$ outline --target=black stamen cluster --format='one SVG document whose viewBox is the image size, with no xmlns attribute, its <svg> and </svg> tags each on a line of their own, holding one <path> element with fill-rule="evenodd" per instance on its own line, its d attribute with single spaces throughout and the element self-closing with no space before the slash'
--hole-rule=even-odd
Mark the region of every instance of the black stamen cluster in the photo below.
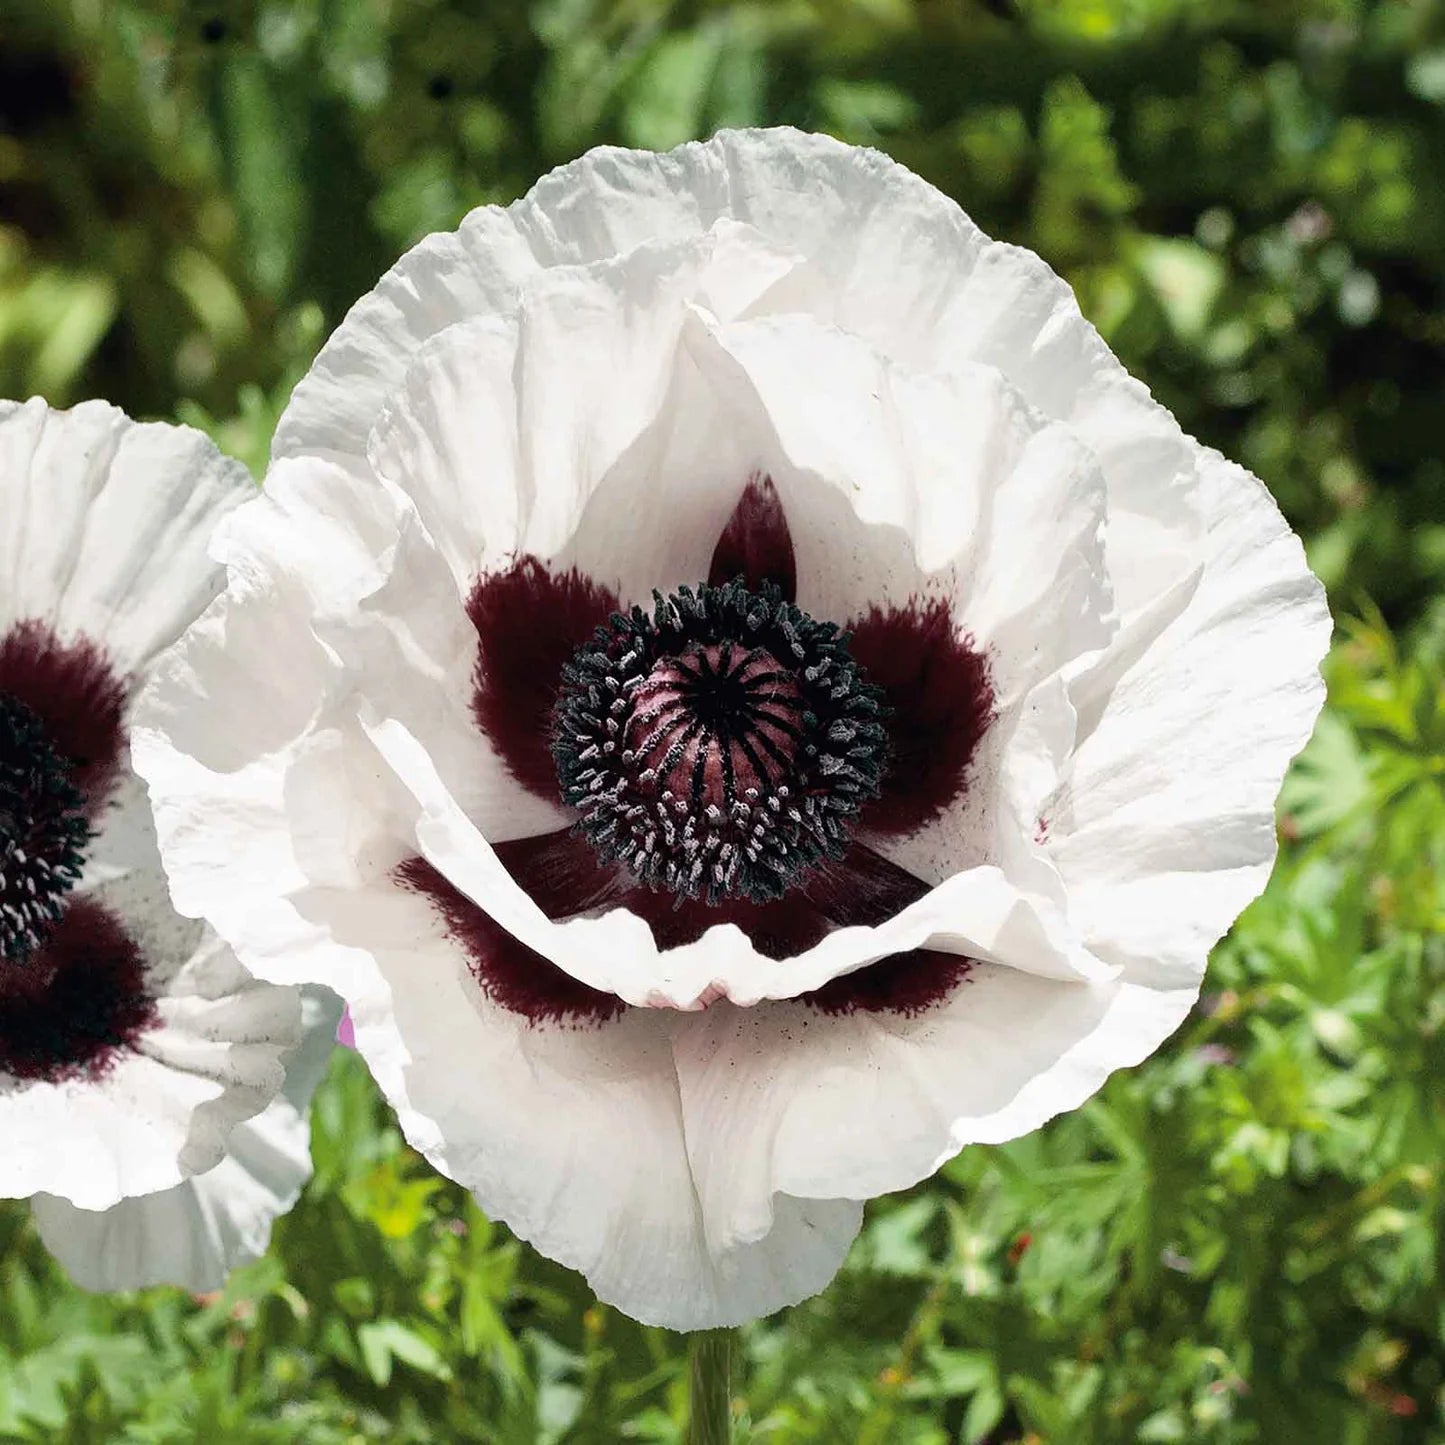
<svg viewBox="0 0 1445 1445">
<path fill-rule="evenodd" d="M 64 899 L 80 878 L 91 830 L 84 813 L 85 796 L 72 784 L 69 764 L 48 744 L 45 728 L 34 712 L 15 698 L 0 693 L 0 960 L 21 960 L 39 947 L 64 910 Z"/>
<path fill-rule="evenodd" d="M 566 665 L 553 718 L 552 748 L 563 799 L 579 811 L 579 827 L 603 861 L 619 861 L 650 887 L 713 903 L 737 895 L 761 902 L 779 897 L 818 860 L 842 856 L 852 819 L 877 793 L 888 755 L 887 706 L 848 652 L 846 633 L 801 611 L 771 586 L 752 591 L 739 581 L 654 594 L 654 609 L 615 614 Z"/>
</svg>

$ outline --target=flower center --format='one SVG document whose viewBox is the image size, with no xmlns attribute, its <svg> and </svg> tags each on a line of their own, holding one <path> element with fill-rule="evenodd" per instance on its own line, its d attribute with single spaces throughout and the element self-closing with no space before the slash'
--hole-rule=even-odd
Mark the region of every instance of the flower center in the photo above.
<svg viewBox="0 0 1445 1445">
<path fill-rule="evenodd" d="M 737 581 L 656 595 L 651 615 L 636 607 L 601 627 L 565 668 L 554 714 L 553 751 L 563 798 L 579 812 L 579 826 L 603 861 L 619 861 L 650 887 L 715 903 L 727 897 L 778 898 L 817 861 L 842 856 L 851 820 L 876 793 L 889 753 L 882 692 L 865 680 L 837 626 L 810 618 L 769 585 L 754 591 Z"/>
<path fill-rule="evenodd" d="M 42 722 L 30 708 L 12 696 L 0 692 L 0 960 L 21 960 L 38 948 L 62 915 L 65 897 L 80 879 L 86 846 L 92 835 L 85 814 L 85 795 L 72 783 L 70 766 L 50 745 Z"/>
</svg>

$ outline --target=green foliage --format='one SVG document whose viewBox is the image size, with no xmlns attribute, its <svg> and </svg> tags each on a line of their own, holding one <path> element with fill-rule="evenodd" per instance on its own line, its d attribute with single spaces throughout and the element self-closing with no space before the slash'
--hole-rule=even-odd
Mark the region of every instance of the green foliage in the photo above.
<svg viewBox="0 0 1445 1445">
<path fill-rule="evenodd" d="M 1188 428 L 1263 475 L 1305 538 L 1345 623 L 1329 666 L 1330 706 L 1282 799 L 1284 853 L 1271 886 L 1215 953 L 1203 1006 L 1161 1055 L 1031 1139 L 966 1152 L 928 1186 L 876 1204 L 844 1274 L 825 1297 L 747 1331 L 742 1416 L 757 1442 L 1406 1445 L 1445 1438 L 1445 1183 L 1445 464 L 1438 441 L 1445 325 L 1445 13 L 1427 0 L 261 0 L 5 0 L 0 25 L 0 395 L 106 396 L 136 413 L 191 420 L 260 471 L 277 411 L 324 335 L 403 247 L 599 141 L 662 147 L 726 124 L 791 122 L 885 148 L 958 198 L 988 231 L 1037 249 L 1073 282 L 1089 315 Z M 577 1280 L 524 1248 L 406 1148 L 355 1057 L 340 1054 L 315 1108 L 316 1180 L 263 1259 L 212 1300 L 163 1291 L 96 1300 L 70 1289 L 15 1205 L 0 1209 L 0 1442 L 213 1442 L 682 1442 L 685 1423 L 685 1346 L 595 1305 Z"/>
</svg>

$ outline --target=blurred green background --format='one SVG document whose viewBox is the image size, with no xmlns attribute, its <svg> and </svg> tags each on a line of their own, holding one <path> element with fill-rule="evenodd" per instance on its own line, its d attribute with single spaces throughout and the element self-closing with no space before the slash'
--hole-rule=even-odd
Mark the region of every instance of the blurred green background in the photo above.
<svg viewBox="0 0 1445 1445">
<path fill-rule="evenodd" d="M 788 122 L 883 148 L 956 197 L 989 232 L 1036 249 L 1068 278 L 1111 344 L 1190 430 L 1264 476 L 1305 538 L 1340 620 L 1326 714 L 1283 797 L 1283 857 L 1270 888 L 1216 952 L 1201 1008 L 1165 1051 L 1077 1114 L 1009 1147 L 970 1149 L 928 1186 L 877 1204 L 843 1275 L 824 1298 L 751 1328 L 739 1417 L 751 1440 L 775 1442 L 1320 1445 L 1445 1441 L 1445 678 L 1445 9 L 1429 0 L 547 0 L 235 0 L 0 0 L 0 396 L 107 397 L 135 413 L 198 423 L 259 470 L 286 392 L 347 306 L 412 242 L 601 141 L 662 148 L 725 125 Z M 71 1289 L 12 1205 L 0 1209 L 0 1442 L 668 1442 L 680 1440 L 682 1341 L 597 1307 L 577 1280 L 525 1250 L 405 1148 L 355 1056 L 339 1053 L 315 1111 L 316 1180 L 264 1259 L 209 1301 L 166 1290 L 95 1301 Z"/>
</svg>

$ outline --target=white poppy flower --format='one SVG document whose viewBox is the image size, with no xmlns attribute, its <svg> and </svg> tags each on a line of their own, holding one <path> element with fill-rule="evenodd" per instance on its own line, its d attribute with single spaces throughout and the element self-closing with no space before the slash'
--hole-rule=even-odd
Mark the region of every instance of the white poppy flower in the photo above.
<svg viewBox="0 0 1445 1445">
<path fill-rule="evenodd" d="M 526 199 L 421 242 L 353 309 L 299 387 L 279 428 L 265 497 L 227 520 L 217 542 L 231 585 L 162 668 L 143 705 L 137 744 L 178 906 L 208 919 L 261 977 L 326 983 L 347 997 L 360 1047 L 417 1148 L 515 1230 L 638 1319 L 688 1329 L 741 1321 L 816 1292 L 838 1269 L 869 1197 L 915 1184 L 966 1144 L 1011 1139 L 1089 1097 L 1112 1070 L 1140 1062 L 1180 1024 L 1196 998 L 1208 951 L 1269 874 L 1276 788 L 1318 711 L 1329 618 L 1300 546 L 1259 481 L 1183 435 L 1084 322 L 1068 289 L 1035 255 L 986 239 L 952 202 L 883 156 L 789 131 L 730 133 L 662 155 L 602 149 L 544 179 Z"/>
<path fill-rule="evenodd" d="M 191 429 L 133 422 L 108 404 L 92 402 L 61 413 L 37 401 L 0 404 L 0 1142 L 0 1196 L 31 1199 L 43 1233 L 79 1280 L 136 1284 L 185 1275 L 184 1283 L 211 1283 L 258 1238 L 259 1200 L 229 1197 L 212 1208 L 211 1257 L 199 1260 L 194 1229 L 181 1234 L 165 1194 L 210 1171 L 250 1171 L 256 1189 L 290 1181 L 278 1158 L 259 1160 L 254 1139 L 270 1135 L 295 1152 L 270 1115 L 251 1121 L 277 1098 L 293 1062 L 303 1075 L 301 999 L 297 989 L 255 979 L 209 928 L 175 913 L 168 896 L 145 788 L 130 767 L 127 732 L 133 700 L 161 653 L 217 594 L 224 576 L 205 551 L 216 521 L 254 490 L 244 470 Z M 124 1259 L 103 1256 L 113 1245 L 129 1251 Z"/>
</svg>

